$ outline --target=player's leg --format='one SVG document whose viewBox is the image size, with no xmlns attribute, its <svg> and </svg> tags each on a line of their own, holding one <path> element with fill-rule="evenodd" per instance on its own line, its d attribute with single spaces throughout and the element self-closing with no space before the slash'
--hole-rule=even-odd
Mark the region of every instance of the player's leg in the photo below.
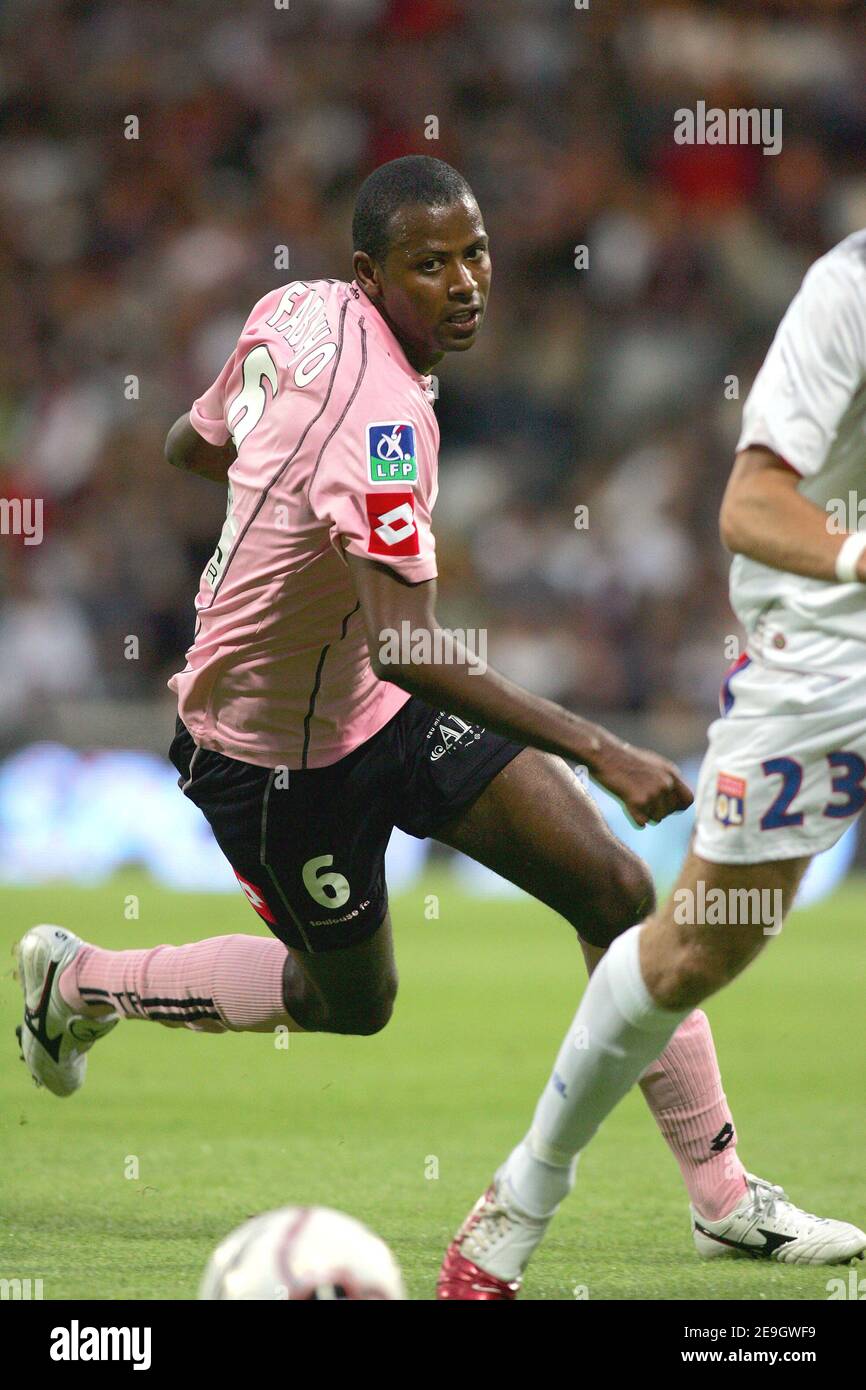
<svg viewBox="0 0 866 1390">
<path fill-rule="evenodd" d="M 84 1082 L 88 1050 L 123 1018 L 151 1020 L 169 1027 L 211 1032 L 323 1031 L 367 1035 L 381 1030 L 390 1017 L 397 985 L 390 916 L 387 912 L 380 926 L 364 939 L 345 948 L 314 955 L 287 947 L 279 940 L 243 935 L 224 936 L 182 946 L 161 946 L 142 950 L 110 951 L 88 944 L 58 926 L 31 928 L 19 945 L 19 974 L 25 1005 L 23 1022 L 16 1030 L 23 1058 L 36 1082 L 61 1097 L 74 1093 Z"/>
<path fill-rule="evenodd" d="M 565 916 L 578 930 L 588 970 L 594 969 L 606 947 L 588 942 L 609 941 L 647 914 L 654 898 L 648 868 L 612 835 L 595 803 L 561 759 L 527 749 L 500 771 L 472 804 L 434 832 L 435 837 L 482 862 Z M 746 1172 L 737 1155 L 733 1119 L 726 1100 L 709 1023 L 702 1010 L 693 1010 L 683 1022 L 659 1058 L 654 1059 L 642 1083 L 643 1094 L 681 1170 L 692 1202 L 709 1217 L 720 1217 L 733 1208 L 745 1192 Z"/>
<path fill-rule="evenodd" d="M 782 925 L 809 857 L 754 865 L 713 864 L 691 853 L 672 897 L 652 919 L 620 936 L 596 967 L 537 1107 L 529 1134 L 514 1149 L 448 1249 L 440 1276 L 438 1298 L 503 1300 L 516 1296 L 524 1269 L 558 1206 L 573 1185 L 578 1155 L 608 1114 L 664 1046 L 694 1005 L 729 982 L 749 964 Z M 693 1228 L 699 1253 L 706 1255 L 731 1251 L 788 1262 L 839 1263 L 864 1252 L 866 1233 L 847 1222 L 817 1218 L 793 1205 L 782 1190 L 749 1174 L 744 1198 L 722 1219 L 710 1221 L 693 1208 Z M 687 902 L 714 906 L 714 912 L 682 912 Z M 725 921 L 716 921 L 718 902 L 728 903 Z"/>
<path fill-rule="evenodd" d="M 571 1033 L 570 1052 L 561 1052 L 556 1074 L 565 1082 L 567 1104 L 545 1109 L 542 1124 L 546 1145 L 555 1150 L 572 1149 L 568 1159 L 580 1150 L 601 1119 L 653 1059 L 652 1040 L 671 1036 L 678 1022 L 703 1000 L 733 979 L 776 933 L 790 905 L 809 859 L 792 859 L 758 865 L 712 864 L 691 852 L 670 898 L 647 922 L 620 936 L 595 969 L 572 1030 L 586 1030 L 587 1047 L 576 1047 Z M 612 1042 L 619 1032 L 628 1037 L 628 1048 Z M 606 1066 L 600 1057 L 609 1043 L 614 1049 Z M 733 904 L 735 911 L 714 911 L 718 903 Z M 586 1079 L 598 1071 L 598 1084 Z M 772 904 L 771 914 L 763 911 L 766 901 Z M 706 912 L 706 903 L 713 903 L 714 914 Z M 634 1070 L 638 1057 L 643 1065 Z"/>
<path fill-rule="evenodd" d="M 747 1187 L 747 1172 L 738 1154 L 739 1135 L 724 1089 L 710 1022 L 703 1010 L 695 1009 L 684 1019 L 659 1057 L 649 1064 L 639 1080 L 640 1089 L 662 1135 L 677 1162 L 692 1205 L 711 1221 L 724 1218 L 742 1199 Z M 585 962 L 590 976 L 605 953 L 603 949 L 581 941 Z"/>
<path fill-rule="evenodd" d="M 208 1032 L 242 1031 L 270 1032 L 279 1027 L 291 1030 L 368 1034 L 380 1031 L 390 1017 L 397 986 L 390 913 L 370 937 L 344 948 L 315 954 L 286 947 L 279 941 L 257 936 L 229 935 L 180 946 L 160 946 L 144 950 L 110 951 L 84 943 L 60 980 L 61 996 L 73 1011 L 94 1020 L 109 1015 L 148 1020 Z"/>
<path fill-rule="evenodd" d="M 73 1093 L 84 1083 L 89 1049 L 123 1018 L 151 1020 L 173 1028 L 184 1027 L 204 1032 L 269 1031 L 280 1026 L 296 1031 L 299 1026 L 286 1012 L 281 991 L 287 951 L 281 942 L 250 936 L 227 936 L 181 946 L 164 945 L 149 949 L 110 951 L 87 943 L 61 927 L 44 925 L 28 930 L 18 947 L 19 978 L 24 995 L 24 1018 L 17 1032 L 22 1056 L 35 1082 L 62 1097 Z"/>
<path fill-rule="evenodd" d="M 592 797 L 561 758 L 526 747 L 493 777 L 474 800 L 432 831 L 432 837 L 487 866 L 560 914 L 576 928 L 582 940 L 604 949 L 623 931 L 647 915 L 656 901 L 651 876 L 645 863 L 617 839 L 607 825 Z"/>
<path fill-rule="evenodd" d="M 377 736 L 332 767 L 277 777 L 276 771 L 242 763 L 196 747 L 182 726 L 171 749 L 185 792 L 203 810 L 249 901 L 278 939 L 244 935 L 223 936 L 185 945 L 113 952 L 87 943 L 58 927 L 33 928 L 22 941 L 19 956 L 26 1011 L 19 1034 L 23 1056 L 35 1080 L 62 1096 L 83 1084 L 87 1050 L 123 1016 L 206 1032 L 291 1030 L 370 1034 L 382 1028 L 390 1016 L 397 980 L 384 874 L 384 855 L 392 827 L 389 796 L 378 795 L 388 770 Z"/>
<path fill-rule="evenodd" d="M 536 1111 L 531 1132 L 506 1160 L 501 1187 L 544 1225 L 573 1182 L 575 1158 L 601 1122 L 641 1072 L 657 1038 L 669 1032 L 682 1013 L 735 978 L 781 927 L 809 861 L 807 857 L 755 865 L 713 864 L 691 853 L 671 899 L 649 922 L 620 938 L 597 968 Z M 835 1263 L 861 1253 L 866 1247 L 866 1233 L 846 1222 L 815 1217 L 793 1205 L 781 1189 L 747 1173 L 747 1190 L 733 1209 L 715 1220 L 692 1208 L 695 1243 L 703 1256 L 733 1251 L 790 1262 Z"/>
<path fill-rule="evenodd" d="M 697 1002 L 723 985 L 753 959 L 767 939 L 761 922 L 711 928 L 702 923 L 682 926 L 673 921 L 680 890 L 698 891 L 696 886 L 749 888 L 771 880 L 783 892 L 787 908 L 805 864 L 762 865 L 758 868 L 712 865 L 690 854 L 673 895 L 656 916 L 620 936 L 597 964 L 538 1104 L 529 1133 L 514 1149 L 450 1246 L 439 1279 L 439 1299 L 515 1298 L 523 1271 L 555 1211 L 574 1184 L 577 1157 L 605 1117 L 665 1047 Z M 666 954 L 672 951 L 677 964 L 666 967 L 664 998 L 656 1001 L 643 979 L 638 944 L 649 935 L 648 958 L 656 975 Z"/>
<path fill-rule="evenodd" d="M 777 894 L 786 908 L 809 857 L 833 844 L 862 809 L 866 740 L 863 691 L 866 682 L 859 653 L 815 650 L 814 634 L 804 633 L 802 653 L 795 632 L 787 632 L 781 644 L 764 645 L 760 659 L 739 663 L 724 685 L 724 716 L 713 725 L 696 796 L 696 847 L 677 888 L 696 901 L 710 889 L 769 896 L 773 926 L 733 927 L 684 926 L 675 915 L 676 899 L 653 921 L 618 938 L 593 975 L 559 1062 L 569 1072 L 577 1058 L 580 1075 L 566 1083 L 557 1068 L 545 1094 L 547 1117 L 578 1115 L 589 1133 L 643 1069 L 634 1065 L 640 1059 L 652 1065 L 652 1050 L 672 1056 L 662 1045 L 693 1005 L 745 967 L 782 917 Z M 837 1260 L 839 1244 L 866 1242 L 863 1232 L 839 1222 L 824 1222 L 836 1233 L 832 1242 L 815 1242 L 804 1257 L 816 1263 Z M 536 1168 L 540 1188 L 567 1191 L 570 1164 L 554 1146 L 548 1165 Z M 760 1184 L 783 1213 L 806 1217 L 778 1199 L 779 1190 Z M 638 941 L 646 941 L 648 981 L 644 979 Z M 774 1258 L 785 1259 L 809 1242 L 799 1241 Z M 814 664 L 816 680 L 803 681 L 803 669 Z M 525 1142 L 512 1156 L 516 1164 L 527 1157 Z M 490 1223 L 475 1217 L 482 1228 L 496 1229 L 495 1209 Z M 546 1154 L 529 1152 L 530 1166 Z"/>
<path fill-rule="evenodd" d="M 635 1035 L 623 1051 L 637 1053 L 654 1031 L 668 1031 L 674 1016 L 690 1009 L 741 971 L 777 930 L 811 856 L 831 846 L 862 809 L 866 742 L 863 695 L 866 684 L 860 651 L 837 653 L 838 643 L 816 642 L 814 634 L 785 630 L 780 646 L 765 644 L 758 659 L 739 664 L 724 686 L 724 715 L 711 726 L 708 751 L 700 775 L 695 804 L 695 844 L 670 902 L 643 927 L 620 938 L 594 973 L 581 1008 L 593 1020 L 594 1038 L 614 1040 L 618 1026 Z M 610 1107 L 606 1081 L 589 1083 L 590 1097 L 580 1104 L 584 1124 L 595 1127 L 594 1104 L 605 1114 Z M 592 1044 L 579 1060 L 586 1063 L 577 1094 L 596 1065 L 605 1070 Z M 714 893 L 728 906 L 725 925 L 715 925 Z M 613 999 L 606 1035 L 603 1024 L 605 990 Z M 813 668 L 813 679 L 802 679 Z"/>
</svg>

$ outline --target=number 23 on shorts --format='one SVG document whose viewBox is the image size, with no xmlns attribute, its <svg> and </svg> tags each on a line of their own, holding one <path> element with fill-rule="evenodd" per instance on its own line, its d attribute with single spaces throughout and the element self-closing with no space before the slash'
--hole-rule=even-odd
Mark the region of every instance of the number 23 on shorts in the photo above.
<svg viewBox="0 0 866 1390">
<path fill-rule="evenodd" d="M 866 803 L 866 791 L 862 785 L 866 774 L 866 761 L 858 754 L 851 751 L 844 750 L 829 753 L 826 758 L 831 774 L 830 794 L 843 799 L 827 801 L 822 812 L 823 816 L 834 819 L 842 819 L 858 814 Z M 773 801 L 760 819 L 760 829 L 769 830 L 802 826 L 804 819 L 804 812 L 791 809 L 800 791 L 803 778 L 803 766 L 797 759 L 782 756 L 766 760 L 761 765 L 764 775 L 782 777 L 782 783 Z"/>
</svg>

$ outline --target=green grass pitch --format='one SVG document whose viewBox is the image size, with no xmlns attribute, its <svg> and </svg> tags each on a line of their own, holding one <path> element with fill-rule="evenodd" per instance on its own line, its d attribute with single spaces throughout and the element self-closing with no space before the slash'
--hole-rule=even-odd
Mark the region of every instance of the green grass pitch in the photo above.
<svg viewBox="0 0 866 1390">
<path fill-rule="evenodd" d="M 439 1261 L 452 1232 L 526 1125 L 585 981 L 572 931 L 550 912 L 526 898 L 503 903 L 469 900 L 444 870 L 391 901 L 402 985 L 394 1018 L 384 1033 L 367 1039 L 294 1034 L 283 1051 L 270 1036 L 205 1036 L 140 1022 L 125 1022 L 90 1054 L 90 1073 L 84 1091 L 63 1102 L 33 1087 L 18 1057 L 13 1031 L 21 1013 L 11 946 L 37 920 L 60 922 L 96 943 L 117 948 L 172 943 L 260 927 L 240 896 L 173 894 L 130 872 L 94 889 L 57 887 L 0 892 L 0 1056 L 0 1162 L 3 1171 L 0 1277 L 42 1279 L 45 1298 L 167 1299 L 192 1298 L 212 1245 L 248 1215 L 286 1203 L 332 1204 L 366 1221 L 393 1246 L 414 1299 L 431 1298 Z M 863 948 L 864 881 L 854 878 L 833 899 L 795 915 L 753 968 L 708 1006 L 745 1163 L 810 1209 L 866 1224 L 863 1011 L 866 954 Z M 828 1279 L 841 1272 L 724 1259 L 702 1264 L 693 1252 L 682 1180 L 637 1091 L 614 1113 L 583 1157 L 577 1186 L 531 1266 L 522 1297 L 539 1300 L 600 1299 L 826 1299 Z M 139 897 L 139 919 L 126 920 L 127 894 Z M 439 919 L 425 916 L 429 893 L 438 896 Z"/>
</svg>

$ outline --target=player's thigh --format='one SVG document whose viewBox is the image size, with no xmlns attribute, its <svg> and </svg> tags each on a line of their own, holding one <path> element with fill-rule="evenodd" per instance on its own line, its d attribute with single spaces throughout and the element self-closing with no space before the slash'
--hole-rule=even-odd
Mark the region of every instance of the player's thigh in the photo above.
<svg viewBox="0 0 866 1390">
<path fill-rule="evenodd" d="M 641 936 L 641 964 L 645 981 L 656 1002 L 671 1008 L 694 1006 L 738 975 L 781 930 L 809 861 L 809 856 L 752 864 L 712 863 L 690 850 L 671 895 L 646 923 Z"/>
<path fill-rule="evenodd" d="M 586 941 L 602 947 L 635 922 L 642 920 L 654 905 L 653 885 L 647 866 L 612 834 L 593 799 L 562 758 L 527 747 L 499 771 L 473 802 L 434 830 L 432 837 L 492 869 L 565 917 Z"/>
</svg>

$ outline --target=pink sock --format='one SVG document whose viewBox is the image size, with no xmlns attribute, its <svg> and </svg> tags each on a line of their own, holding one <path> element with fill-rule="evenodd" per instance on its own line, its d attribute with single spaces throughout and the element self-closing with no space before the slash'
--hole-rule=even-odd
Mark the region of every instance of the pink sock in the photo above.
<svg viewBox="0 0 866 1390">
<path fill-rule="evenodd" d="M 285 1010 L 281 985 L 287 949 L 277 940 L 245 935 L 230 935 L 181 946 L 162 945 L 148 950 L 109 951 L 93 946 L 84 946 L 61 978 L 60 989 L 65 1002 L 85 1015 L 93 1013 L 97 1005 L 110 1005 L 124 1017 L 150 1019 L 172 1026 L 207 1032 L 242 1031 L 269 1032 L 281 1024 L 290 1031 L 301 1031 Z"/>
<path fill-rule="evenodd" d="M 710 1026 L 704 1011 L 695 1010 L 684 1020 L 657 1061 L 649 1065 L 640 1080 L 641 1088 L 662 1134 L 677 1159 L 693 1205 L 707 1220 L 719 1220 L 737 1205 L 746 1191 L 745 1170 L 736 1152 L 737 1139 L 724 1092 Z"/>
</svg>

